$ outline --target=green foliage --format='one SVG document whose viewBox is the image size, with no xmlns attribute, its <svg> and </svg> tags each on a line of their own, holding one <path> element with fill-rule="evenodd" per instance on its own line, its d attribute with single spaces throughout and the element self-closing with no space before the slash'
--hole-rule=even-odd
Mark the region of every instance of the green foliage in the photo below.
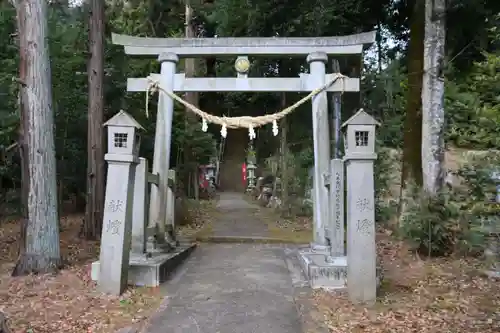
<svg viewBox="0 0 500 333">
<path fill-rule="evenodd" d="M 411 242 L 416 250 L 428 255 L 448 255 L 453 252 L 460 251 L 468 253 L 479 253 L 485 246 L 484 237 L 488 232 L 487 228 L 500 223 L 500 204 L 493 202 L 496 191 L 496 187 L 500 182 L 492 179 L 492 172 L 497 171 L 500 164 L 500 153 L 491 153 L 475 157 L 461 168 L 457 174 L 462 182 L 451 189 L 446 189 L 434 197 L 430 197 L 414 186 L 410 188 L 409 196 L 405 198 L 406 212 L 402 218 L 400 232 L 402 236 Z"/>
<path fill-rule="evenodd" d="M 381 122 L 381 126 L 377 132 L 377 136 L 382 146 L 387 147 L 400 147 L 403 139 L 403 131 L 401 130 L 405 115 L 407 87 L 407 76 L 403 71 L 399 62 L 394 60 L 383 72 L 380 73 L 372 69 L 368 69 L 362 82 L 363 86 L 363 91 L 364 103 L 367 109 Z"/>
<path fill-rule="evenodd" d="M 467 185 L 465 194 L 467 202 L 479 202 L 492 201 L 496 188 L 498 182 L 491 178 L 495 172 L 500 172 L 500 152 L 491 151 L 487 153 L 476 154 L 472 156 L 471 160 L 458 170 L 457 175 L 462 178 Z"/>
<path fill-rule="evenodd" d="M 209 132 L 203 132 L 201 128 L 201 121 L 190 123 L 184 121 L 185 111 L 179 107 L 175 109 L 174 116 L 174 124 L 177 124 L 173 129 L 173 135 L 175 147 L 177 147 L 182 151 L 188 147 L 189 147 L 192 155 L 191 162 L 194 164 L 208 164 L 211 157 L 215 156 L 216 150 L 216 142 L 213 134 Z"/>
<path fill-rule="evenodd" d="M 288 167 L 287 172 L 287 179 L 282 179 L 282 182 L 287 181 L 289 192 L 301 195 L 301 194 L 306 192 L 310 188 L 309 170 L 313 165 L 313 153 L 312 149 L 308 148 L 298 152 L 289 151 L 286 155 L 286 162 Z M 272 174 L 273 170 L 277 170 L 276 176 L 282 178 L 281 157 L 279 154 L 266 159 L 266 173 Z"/>
<path fill-rule="evenodd" d="M 483 60 L 474 64 L 470 72 L 465 78 L 457 75 L 457 70 L 451 70 L 447 72 L 445 99 L 445 112 L 447 125 L 445 135 L 447 143 L 457 147 L 476 149 L 500 149 L 500 90 L 500 53 L 483 53 Z M 402 142 L 402 133 L 401 129 L 405 115 L 406 95 L 408 81 L 400 63 L 396 60 L 380 73 L 375 70 L 369 68 L 363 80 L 364 98 L 364 105 L 381 121 L 382 125 L 378 132 L 378 137 L 384 147 L 400 147 Z"/>
<path fill-rule="evenodd" d="M 377 158 L 374 165 L 375 196 L 375 218 L 378 223 L 383 224 L 387 224 L 391 217 L 395 215 L 395 206 L 393 200 L 391 200 L 390 185 L 393 181 L 394 167 L 399 162 L 391 154 L 391 150 L 386 148 L 381 148 L 380 139 L 377 148 Z"/>
<path fill-rule="evenodd" d="M 413 187 L 410 198 L 405 198 L 406 209 L 405 214 L 402 218 L 400 231 L 401 235 L 409 241 L 417 251 L 423 254 L 431 256 L 439 256 L 451 254 L 455 248 L 459 237 L 459 211 L 457 205 L 449 201 L 449 194 L 445 192 L 441 193 L 434 197 L 422 193 L 418 188 Z"/>
<path fill-rule="evenodd" d="M 500 53 L 498 54 L 485 54 L 485 60 L 475 64 L 471 73 L 464 82 L 448 82 L 446 94 L 446 113 L 449 126 L 447 133 L 447 140 L 461 147 L 472 147 L 475 149 L 500 148 L 500 128 L 498 125 L 500 122 Z"/>
<path fill-rule="evenodd" d="M 85 196 L 87 157 L 87 118 L 88 80 L 87 76 L 88 44 L 87 22 L 88 16 L 86 5 L 79 7 L 69 7 L 63 2 L 54 1 L 49 5 L 48 15 L 49 43 L 51 64 L 58 183 L 63 192 L 63 199 L 76 195 L 80 197 Z M 124 55 L 122 48 L 111 45 L 110 32 L 144 36 L 158 35 L 165 36 L 178 35 L 183 30 L 183 3 L 167 4 L 161 1 L 139 2 L 132 3 L 114 2 L 108 4 L 106 10 L 105 79 L 104 85 L 105 103 L 105 119 L 109 118 L 121 109 L 128 111 L 147 129 L 143 135 L 140 155 L 152 160 L 157 97 L 151 98 L 150 117 L 145 116 L 145 94 L 127 93 L 126 88 L 127 77 L 144 77 L 153 72 L 158 72 L 159 64 L 155 59 L 135 58 Z M 16 36 L 16 10 L 7 2 L 0 2 L 0 55 L 0 140 L 0 161 L 0 179 L 10 180 L 2 182 L 2 194 L 5 195 L 7 190 L 19 191 L 20 171 L 19 160 L 16 149 L 6 156 L 3 149 L 17 141 L 19 121 L 17 102 L 18 50 Z M 186 127 L 180 106 L 176 105 L 176 118 L 174 124 L 172 143 L 172 157 L 171 165 L 175 168 L 177 152 L 189 145 L 193 150 L 193 163 L 204 163 L 213 152 L 215 141 L 211 134 L 202 132 L 199 124 Z"/>
<path fill-rule="evenodd" d="M 16 183 L 20 180 L 20 176 L 16 167 L 12 167 L 11 161 L 4 155 L 5 149 L 16 141 L 19 118 L 17 107 L 17 84 L 15 79 L 17 78 L 17 51 L 15 35 L 16 30 L 15 9 L 6 2 L 0 2 L 0 40 L 3 40 L 0 44 L 0 143 L 0 177 L 11 180 Z M 5 156 L 2 162 L 2 156 Z"/>
<path fill-rule="evenodd" d="M 497 188 L 500 184 L 498 177 L 500 170 L 500 152 L 496 151 L 474 156 L 471 161 L 459 170 L 458 174 L 464 181 L 467 186 L 460 191 L 457 200 L 461 203 L 463 219 L 468 221 L 461 244 L 464 249 L 470 252 L 477 252 L 484 249 L 485 243 L 485 238 L 488 234 L 490 230 L 494 230 L 500 226 L 500 203 L 495 203 Z M 496 172 L 497 179 L 493 178 Z"/>
</svg>

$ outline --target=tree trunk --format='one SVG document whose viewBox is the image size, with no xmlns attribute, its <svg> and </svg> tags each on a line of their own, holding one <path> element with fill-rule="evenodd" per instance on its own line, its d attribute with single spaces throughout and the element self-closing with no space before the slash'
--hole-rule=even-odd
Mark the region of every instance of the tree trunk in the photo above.
<svg viewBox="0 0 500 333">
<path fill-rule="evenodd" d="M 423 58 L 423 47 L 425 15 L 425 0 L 416 0 L 414 6 L 410 29 L 410 36 L 408 60 L 408 85 L 406 115 L 404 125 L 404 136 L 402 164 L 400 212 L 400 217 L 405 213 L 405 199 L 408 195 L 408 184 L 414 184 L 421 187 L 422 183 L 422 162 L 421 158 L 422 126 L 421 98 L 422 86 Z"/>
<path fill-rule="evenodd" d="M 377 55 L 378 73 L 382 73 L 383 56 L 382 37 L 382 27 L 380 19 L 379 21 L 378 19 L 377 26 L 376 42 L 377 48 Z"/>
<path fill-rule="evenodd" d="M 281 126 L 281 138 L 280 142 L 281 160 L 281 196 L 283 212 L 287 217 L 290 213 L 289 204 L 289 189 L 288 160 L 288 139 L 287 141 L 288 124 L 287 117 L 285 117 L 280 120 Z M 282 109 L 286 108 L 287 99 L 284 91 L 281 96 L 281 107 Z"/>
<path fill-rule="evenodd" d="M 444 110 L 444 77 L 443 70 L 445 46 L 445 0 L 426 0 L 425 11 L 424 68 L 423 78 L 422 101 L 422 145 L 421 149 L 423 168 L 423 188 L 429 195 L 436 195 L 442 188 L 444 184 L 444 123 L 445 119 Z"/>
<path fill-rule="evenodd" d="M 184 164 L 186 171 L 186 175 L 189 179 L 194 179 L 193 185 L 193 195 L 195 199 L 198 199 L 199 187 L 198 179 L 193 178 L 197 176 L 197 166 L 194 160 L 193 162 L 194 157 L 192 154 L 192 148 L 189 142 L 184 143 Z M 185 0 L 185 38 L 194 38 L 194 31 L 192 22 L 193 10 L 191 6 L 190 0 Z M 195 60 L 197 60 L 193 58 L 185 59 L 185 71 L 186 77 L 194 77 L 196 72 Z M 196 116 L 193 113 L 186 109 L 185 116 L 185 127 L 186 131 L 198 121 Z M 198 93 L 194 92 L 187 92 L 185 95 L 186 101 L 193 105 L 198 106 Z M 188 189 L 187 193 L 191 193 L 191 191 Z"/>
<path fill-rule="evenodd" d="M 89 27 L 89 47 L 90 57 L 88 65 L 88 87 L 89 91 L 88 102 L 88 127 L 87 150 L 88 157 L 87 176 L 87 192 L 86 209 L 83 230 L 83 236 L 87 239 L 96 239 L 100 236 L 102 225 L 104 203 L 105 183 L 104 138 L 103 122 L 104 114 L 104 94 L 103 90 L 104 78 L 104 67 L 103 63 L 104 55 L 104 0 L 90 0 Z"/>
<path fill-rule="evenodd" d="M 193 170 L 192 174 L 193 182 L 193 196 L 195 200 L 199 200 L 199 192 L 200 188 L 199 184 L 199 177 L 198 170 L 194 169 Z"/>
<path fill-rule="evenodd" d="M 30 175 L 28 202 L 28 217 L 24 250 L 19 257 L 13 275 L 32 273 L 43 273 L 55 271 L 61 266 L 58 220 L 56 174 L 55 146 L 54 141 L 54 124 L 52 104 L 51 77 L 47 37 L 47 5 L 46 1 L 30 0 L 19 0 L 16 5 L 20 33 L 20 57 L 22 64 L 21 80 L 23 84 L 21 98 L 26 99 L 20 104 L 27 105 L 20 110 L 28 112 L 27 119 L 28 127 L 24 129 L 28 139 L 29 177 Z"/>
<path fill-rule="evenodd" d="M 333 93 L 332 96 L 334 96 L 330 99 L 333 112 L 331 126 L 332 136 L 334 143 L 332 154 L 333 158 L 341 158 L 342 144 L 341 125 L 342 123 L 341 118 L 342 98 L 342 94 L 338 93 Z M 341 73 L 340 66 L 338 59 L 332 59 L 331 64 L 333 73 Z"/>
</svg>

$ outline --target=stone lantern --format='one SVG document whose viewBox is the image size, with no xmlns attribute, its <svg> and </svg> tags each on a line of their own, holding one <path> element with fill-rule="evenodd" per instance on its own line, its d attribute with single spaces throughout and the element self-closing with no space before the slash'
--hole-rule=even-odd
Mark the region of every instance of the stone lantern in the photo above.
<svg viewBox="0 0 500 333">
<path fill-rule="evenodd" d="M 257 162 L 255 150 L 254 150 L 252 142 L 250 142 L 249 145 L 247 155 L 247 163 L 246 167 L 247 177 L 247 192 L 251 192 L 256 186 L 256 176 Z"/>
<path fill-rule="evenodd" d="M 108 127 L 108 154 L 119 155 L 126 155 L 138 157 L 140 144 L 140 136 L 137 130 L 143 130 L 143 128 L 134 118 L 124 111 L 122 110 L 103 124 Z"/>
<path fill-rule="evenodd" d="M 138 132 L 142 127 L 135 119 L 124 111 L 120 111 L 103 125 L 108 128 L 108 152 L 105 156 L 108 166 L 101 243 L 99 262 L 92 263 L 93 276 L 97 277 L 98 283 L 98 289 L 102 292 L 116 295 L 120 295 L 126 287 L 128 279 L 128 272 L 131 244 L 132 222 L 135 173 L 139 159 L 138 155 L 140 140 Z"/>
<path fill-rule="evenodd" d="M 357 113 L 347 120 L 342 126 L 345 130 L 345 155 L 358 156 L 372 157 L 376 158 L 375 153 L 375 132 L 376 126 L 380 125 L 376 120 L 362 109 L 360 109 Z"/>
<path fill-rule="evenodd" d="M 248 182 L 247 191 L 250 192 L 256 187 L 256 178 L 255 171 L 257 168 L 258 167 L 254 164 L 250 164 L 250 162 L 247 166 L 247 171 L 248 177 L 247 175 Z"/>
<path fill-rule="evenodd" d="M 379 123 L 362 109 L 357 112 L 342 125 L 346 132 L 346 149 L 344 160 L 346 167 L 347 203 L 346 201 L 347 223 L 347 287 L 350 300 L 355 303 L 374 304 L 376 300 L 377 282 L 377 265 L 375 235 L 375 207 L 374 184 L 374 162 L 377 156 L 375 152 L 375 129 Z"/>
</svg>

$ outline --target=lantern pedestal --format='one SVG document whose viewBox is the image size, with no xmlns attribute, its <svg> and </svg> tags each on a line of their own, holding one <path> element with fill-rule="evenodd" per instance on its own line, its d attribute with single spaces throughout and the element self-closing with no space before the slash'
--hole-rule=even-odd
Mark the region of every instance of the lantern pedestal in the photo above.
<svg viewBox="0 0 500 333">
<path fill-rule="evenodd" d="M 167 280 L 171 272 L 185 260 L 195 248 L 196 244 L 188 244 L 184 245 L 180 244 L 174 251 L 169 253 L 161 252 L 146 254 L 142 255 L 134 254 L 130 256 L 128 270 L 128 284 L 131 285 L 149 287 L 156 287 Z M 100 263 L 97 261 L 92 263 L 91 272 L 91 276 L 92 280 L 97 281 L 99 280 Z"/>
<path fill-rule="evenodd" d="M 299 250 L 298 253 L 299 262 L 302 269 L 309 281 L 311 288 L 315 289 L 320 288 L 336 290 L 345 289 L 347 285 L 347 257 L 342 257 L 332 258 L 329 254 L 330 250 L 327 246 L 326 249 L 320 250 L 315 250 L 312 248 L 307 248 Z"/>
</svg>

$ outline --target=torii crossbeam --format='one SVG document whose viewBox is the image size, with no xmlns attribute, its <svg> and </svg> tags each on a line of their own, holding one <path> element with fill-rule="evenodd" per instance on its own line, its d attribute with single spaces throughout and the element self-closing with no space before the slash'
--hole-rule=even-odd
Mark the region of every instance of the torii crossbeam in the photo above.
<svg viewBox="0 0 500 333">
<path fill-rule="evenodd" d="M 274 37 L 257 37 L 243 38 L 239 37 L 205 38 L 164 38 L 136 37 L 116 34 L 112 34 L 112 44 L 124 46 L 125 53 L 131 55 L 159 55 L 163 53 L 173 53 L 182 58 L 189 58 L 211 56 L 229 56 L 248 55 L 271 56 L 281 55 L 292 56 L 303 56 L 315 52 L 323 52 L 328 55 L 361 54 L 364 48 L 372 44 L 375 40 L 376 32 L 372 31 L 363 33 L 343 36 L 327 37 L 298 37 L 294 38 Z"/>
</svg>

